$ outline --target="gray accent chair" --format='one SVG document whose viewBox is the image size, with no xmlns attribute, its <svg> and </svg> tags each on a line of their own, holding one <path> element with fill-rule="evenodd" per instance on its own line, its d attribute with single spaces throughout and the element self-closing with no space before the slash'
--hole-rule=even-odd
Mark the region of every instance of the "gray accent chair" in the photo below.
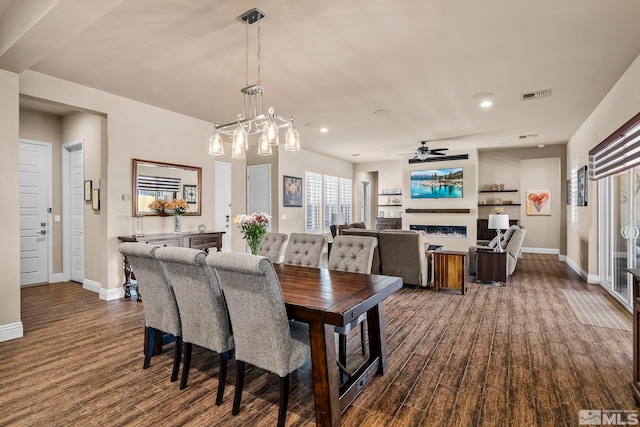
<svg viewBox="0 0 640 427">
<path fill-rule="evenodd" d="M 329 269 L 355 273 L 370 274 L 373 259 L 374 251 L 378 244 L 378 240 L 374 237 L 339 235 L 334 238 L 328 262 Z M 339 334 L 339 350 L 338 355 L 339 365 L 343 373 L 348 375 L 346 367 L 346 358 L 347 334 L 355 327 L 360 325 L 361 343 L 361 349 L 363 356 L 365 353 L 365 347 L 364 322 L 366 319 L 366 313 L 364 313 L 347 325 L 342 327 L 335 327 L 335 332 Z"/>
<path fill-rule="evenodd" d="M 193 344 L 219 353 L 220 370 L 218 382 L 216 405 L 221 405 L 226 381 L 228 359 L 234 347 L 233 339 L 226 304 L 215 272 L 206 262 L 206 253 L 195 249 L 180 247 L 164 247 L 157 249 L 155 256 L 166 271 L 171 281 L 178 306 L 181 320 L 184 346 L 184 362 L 181 380 L 180 389 L 184 389 L 187 384 L 191 361 L 192 349 Z"/>
<path fill-rule="evenodd" d="M 290 373 L 295 371 L 310 360 L 309 331 L 307 324 L 288 320 L 285 304 L 279 281 L 271 261 L 264 257 L 241 253 L 214 253 L 207 257 L 207 264 L 215 269 L 226 300 L 234 335 L 237 370 L 236 385 L 232 414 L 237 415 L 240 409 L 246 363 L 276 374 L 280 377 L 280 400 L 278 426 L 284 426 L 287 411 Z"/>
<path fill-rule="evenodd" d="M 258 255 L 267 257 L 274 263 L 279 263 L 283 247 L 288 238 L 286 234 L 282 233 L 278 233 L 266 232 L 262 238 L 258 251 Z"/>
<path fill-rule="evenodd" d="M 425 287 L 430 286 L 432 280 L 430 267 L 432 254 L 425 251 L 425 238 L 419 232 L 411 230 L 381 230 L 378 235 L 380 252 L 380 260 L 382 267 L 382 274 L 392 276 L 402 277 L 404 284 L 410 284 Z"/>
<path fill-rule="evenodd" d="M 284 264 L 296 265 L 306 267 L 321 268 L 322 256 L 324 249 L 327 244 L 327 237 L 321 234 L 291 233 L 289 237 L 289 242 L 285 251 Z"/>
<path fill-rule="evenodd" d="M 145 325 L 145 340 L 147 344 L 143 366 L 143 370 L 149 367 L 155 341 L 155 332 L 160 331 L 171 334 L 175 337 L 174 363 L 171 378 L 172 383 L 177 380 L 182 351 L 182 330 L 179 312 L 173 289 L 165 270 L 161 267 L 154 254 L 159 247 L 144 243 L 126 242 L 119 245 L 119 252 L 126 257 L 135 273 L 139 288 L 145 295 L 144 305 Z"/>
<path fill-rule="evenodd" d="M 526 229 L 517 225 L 512 225 L 500 236 L 502 237 L 500 245 L 507 253 L 507 275 L 509 276 L 513 274 L 515 270 L 518 258 L 519 258 L 522 246 L 526 233 Z M 469 247 L 469 273 L 475 276 L 477 269 L 476 252 L 478 248 L 489 249 L 495 249 L 497 242 L 497 236 L 487 245 L 477 245 Z"/>
</svg>

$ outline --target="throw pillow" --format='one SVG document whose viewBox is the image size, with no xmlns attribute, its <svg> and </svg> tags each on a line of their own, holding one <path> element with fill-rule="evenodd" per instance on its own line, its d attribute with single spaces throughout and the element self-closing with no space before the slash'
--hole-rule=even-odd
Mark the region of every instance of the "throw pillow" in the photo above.
<svg viewBox="0 0 640 427">
<path fill-rule="evenodd" d="M 504 241 L 509 241 L 515 230 L 519 229 L 519 226 L 515 225 L 511 225 L 504 233 Z"/>
</svg>

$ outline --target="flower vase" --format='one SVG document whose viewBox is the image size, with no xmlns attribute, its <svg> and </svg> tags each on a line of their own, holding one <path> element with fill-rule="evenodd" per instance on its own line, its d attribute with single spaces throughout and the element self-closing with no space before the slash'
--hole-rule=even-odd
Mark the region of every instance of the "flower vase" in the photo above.
<svg viewBox="0 0 640 427">
<path fill-rule="evenodd" d="M 181 233 L 182 229 L 182 215 L 174 215 L 175 220 L 175 224 L 174 233 Z"/>
<path fill-rule="evenodd" d="M 247 239 L 247 242 L 249 246 L 252 255 L 257 255 L 258 253 L 259 248 L 261 239 L 261 237 L 257 237 L 252 239 Z"/>
</svg>

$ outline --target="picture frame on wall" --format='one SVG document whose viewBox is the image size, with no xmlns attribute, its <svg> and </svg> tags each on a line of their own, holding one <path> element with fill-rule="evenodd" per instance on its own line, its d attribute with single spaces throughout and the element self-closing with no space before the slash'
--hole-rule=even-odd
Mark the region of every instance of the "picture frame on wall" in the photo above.
<svg viewBox="0 0 640 427">
<path fill-rule="evenodd" d="M 531 215 L 551 215 L 551 190 L 527 190 L 526 193 L 527 198 L 526 205 L 526 215 L 530 216 Z"/>
<path fill-rule="evenodd" d="M 92 209 L 95 210 L 100 210 L 100 202 L 99 189 L 93 189 L 92 192 Z"/>
<path fill-rule="evenodd" d="M 197 202 L 197 185 L 193 185 L 185 184 L 183 186 L 183 197 L 186 203 L 191 204 L 196 204 Z"/>
<path fill-rule="evenodd" d="M 302 207 L 302 178 L 298 177 L 289 176 L 283 175 L 283 207 Z"/>
<path fill-rule="evenodd" d="M 571 205 L 571 194 L 572 188 L 571 183 L 571 179 L 568 179 L 566 185 L 566 203 L 567 205 Z"/>
<path fill-rule="evenodd" d="M 587 165 L 585 165 L 577 171 L 577 195 L 576 206 L 587 206 L 587 195 L 588 197 L 587 191 L 588 187 L 587 176 L 588 176 L 587 171 Z"/>
<path fill-rule="evenodd" d="M 92 199 L 92 181 L 90 180 L 85 180 L 84 183 L 84 200 L 89 203 Z"/>
</svg>

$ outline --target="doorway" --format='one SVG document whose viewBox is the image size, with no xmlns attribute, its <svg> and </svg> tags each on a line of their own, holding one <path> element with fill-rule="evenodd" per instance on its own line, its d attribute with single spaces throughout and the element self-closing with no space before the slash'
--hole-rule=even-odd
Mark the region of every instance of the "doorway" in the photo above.
<svg viewBox="0 0 640 427">
<path fill-rule="evenodd" d="M 83 140 L 63 144 L 62 149 L 62 198 L 63 252 L 63 276 L 65 281 L 70 280 L 84 284 L 84 207 L 85 203 L 84 190 L 84 183 Z"/>
<path fill-rule="evenodd" d="M 264 212 L 271 215 L 271 165 L 269 164 L 264 164 L 260 165 L 247 166 L 247 215 L 255 212 L 259 213 Z M 271 223 L 270 221 L 269 228 Z"/>
<path fill-rule="evenodd" d="M 52 151 L 51 144 L 42 142 L 20 139 L 19 144 L 19 163 L 20 237 L 20 286 L 49 282 L 52 271 L 52 240 L 50 236 L 50 224 L 52 193 L 52 178 L 51 173 Z"/>
<path fill-rule="evenodd" d="M 226 231 L 223 235 L 222 251 L 231 251 L 231 240 L 230 219 L 232 206 L 231 201 L 232 184 L 231 177 L 231 164 L 223 162 L 215 162 L 215 231 Z"/>
<path fill-rule="evenodd" d="M 361 218 L 365 225 L 366 229 L 371 229 L 371 182 L 366 180 L 361 180 Z"/>
</svg>

